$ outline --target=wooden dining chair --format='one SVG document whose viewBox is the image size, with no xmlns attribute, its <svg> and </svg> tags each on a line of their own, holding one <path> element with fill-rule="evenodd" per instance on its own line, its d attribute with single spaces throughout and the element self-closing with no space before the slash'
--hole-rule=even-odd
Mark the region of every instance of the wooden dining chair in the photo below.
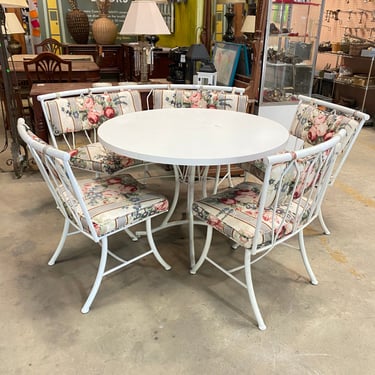
<svg viewBox="0 0 375 375">
<path fill-rule="evenodd" d="M 25 71 L 30 87 L 35 83 L 39 83 L 70 82 L 72 79 L 72 62 L 68 60 L 63 59 L 57 55 L 51 52 L 42 52 L 32 59 L 23 61 Z"/>
<path fill-rule="evenodd" d="M 63 52 L 63 44 L 57 40 L 53 38 L 46 38 L 48 39 L 44 39 L 41 43 L 37 44 L 34 45 L 34 50 L 35 54 L 42 52 L 48 51 L 57 54 L 62 54 Z"/>
</svg>

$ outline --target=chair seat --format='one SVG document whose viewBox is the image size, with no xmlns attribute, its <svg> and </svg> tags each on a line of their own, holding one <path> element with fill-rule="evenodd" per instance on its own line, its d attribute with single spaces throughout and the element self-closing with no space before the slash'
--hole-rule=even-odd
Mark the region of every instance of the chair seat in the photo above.
<svg viewBox="0 0 375 375">
<path fill-rule="evenodd" d="M 193 211 L 195 216 L 204 221 L 237 243 L 244 247 L 249 248 L 252 246 L 258 212 L 258 207 L 262 186 L 258 183 L 244 182 L 236 186 L 214 195 L 193 203 Z M 258 246 L 262 247 L 272 242 L 273 228 L 277 227 L 285 220 L 282 230 L 278 232 L 278 240 L 292 232 L 297 213 L 303 211 L 300 200 L 299 205 L 292 203 L 286 219 L 284 213 L 287 209 L 287 207 L 279 206 L 277 212 L 271 208 L 266 208 L 262 217 L 262 226 L 258 240 Z"/>
<path fill-rule="evenodd" d="M 128 167 L 144 164 L 142 161 L 123 156 L 106 150 L 101 143 L 97 142 L 89 144 L 77 148 L 69 152 L 71 156 L 70 162 L 72 166 L 78 168 L 90 171 L 108 174 L 112 174 L 120 171 Z"/>
<path fill-rule="evenodd" d="M 93 179 L 78 180 L 79 186 L 82 192 L 84 201 L 87 207 L 96 232 L 98 236 L 102 236 L 135 223 L 142 221 L 146 218 L 168 211 L 168 200 L 164 197 L 151 192 L 129 174 L 125 174 L 112 177 Z M 80 215 L 80 219 L 85 231 L 90 232 L 82 211 L 76 199 L 71 196 L 70 192 L 60 187 L 59 193 L 63 195 L 65 200 L 75 206 L 73 210 Z"/>
</svg>

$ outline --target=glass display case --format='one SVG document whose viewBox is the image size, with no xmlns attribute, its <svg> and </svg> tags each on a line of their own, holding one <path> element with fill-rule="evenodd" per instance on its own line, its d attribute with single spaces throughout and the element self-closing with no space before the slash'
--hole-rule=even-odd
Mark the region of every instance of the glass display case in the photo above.
<svg viewBox="0 0 375 375">
<path fill-rule="evenodd" d="M 263 58 L 263 64 L 259 103 L 260 106 L 296 103 L 298 94 L 311 95 L 312 90 L 322 17 L 324 12 L 324 0 L 309 1 L 285 0 L 270 0 L 269 4 L 267 26 Z"/>
</svg>

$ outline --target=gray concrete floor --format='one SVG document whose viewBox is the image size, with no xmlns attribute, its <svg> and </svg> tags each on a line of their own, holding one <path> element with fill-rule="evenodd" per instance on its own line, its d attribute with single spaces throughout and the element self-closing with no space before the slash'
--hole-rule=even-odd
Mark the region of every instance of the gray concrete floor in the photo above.
<svg viewBox="0 0 375 375">
<path fill-rule="evenodd" d="M 307 282 L 307 276 L 298 252 L 290 248 L 280 247 L 254 266 L 253 271 L 256 294 L 268 329 L 262 332 L 257 329 L 245 290 L 206 263 L 195 277 L 188 273 L 187 229 L 178 227 L 157 233 L 155 239 L 161 253 L 173 268 L 166 272 L 150 257 L 104 280 L 89 314 L 83 315 L 80 310 L 94 279 L 99 258 L 98 246 L 81 236 L 70 238 L 58 264 L 52 267 L 46 264 L 59 239 L 63 221 L 39 173 L 27 171 L 21 179 L 15 179 L 3 161 L 10 153 L 2 153 L 0 159 L 1 206 L 0 297 L 0 374 L 143 374 L 289 374 L 328 374 L 374 374 L 375 362 L 375 246 L 374 242 L 375 212 L 375 128 L 364 128 L 335 186 L 329 189 L 324 205 L 324 215 L 332 234 L 328 236 L 322 234 L 318 222 L 306 230 L 306 245 L 319 285 L 313 286 Z M 231 253 L 229 241 L 216 233 L 213 246 L 219 257 L 230 256 L 241 260 L 242 252 Z M 144 238 L 135 244 L 122 234 L 111 240 L 112 248 L 128 249 L 145 245 Z M 154 181 L 150 185 L 168 193 L 172 184 L 165 181 Z M 197 230 L 197 249 L 202 245 L 203 231 Z M 182 201 L 177 216 L 183 215 L 184 206 Z"/>
</svg>

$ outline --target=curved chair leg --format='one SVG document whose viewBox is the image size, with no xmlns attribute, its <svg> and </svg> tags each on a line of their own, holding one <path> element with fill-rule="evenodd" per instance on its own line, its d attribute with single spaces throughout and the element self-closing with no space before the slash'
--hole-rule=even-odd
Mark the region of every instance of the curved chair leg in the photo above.
<svg viewBox="0 0 375 375">
<path fill-rule="evenodd" d="M 174 212 L 176 208 L 178 201 L 180 190 L 180 177 L 177 166 L 174 165 L 173 167 L 175 179 L 174 195 L 173 196 L 172 202 L 170 205 L 169 211 L 163 220 L 161 225 L 159 226 L 163 227 L 166 224 L 168 223 Z"/>
<path fill-rule="evenodd" d="M 124 230 L 126 234 L 130 237 L 132 241 L 138 241 L 138 239 L 137 235 L 133 233 L 130 229 L 126 228 Z"/>
<path fill-rule="evenodd" d="M 68 233 L 70 225 L 70 224 L 69 220 L 65 219 L 64 226 L 60 240 L 58 245 L 54 253 L 48 262 L 48 265 L 54 265 L 64 246 Z"/>
<path fill-rule="evenodd" d="M 256 299 L 252 281 L 251 270 L 251 254 L 249 250 L 245 249 L 244 261 L 245 269 L 246 283 L 249 297 L 252 308 L 258 324 L 259 329 L 261 330 L 265 330 L 266 326 L 263 319 Z"/>
<path fill-rule="evenodd" d="M 152 231 L 151 223 L 151 219 L 150 218 L 146 220 L 146 233 L 150 248 L 152 251 L 155 257 L 158 261 L 166 270 L 170 270 L 171 266 L 164 260 L 157 249 L 153 238 Z"/>
<path fill-rule="evenodd" d="M 205 243 L 203 248 L 202 253 L 199 259 L 189 272 L 192 274 L 196 274 L 196 273 L 206 259 L 208 252 L 210 248 L 213 233 L 213 229 L 210 225 L 209 227 L 208 225 L 207 230 Z"/>
<path fill-rule="evenodd" d="M 323 230 L 324 234 L 329 235 L 330 233 L 330 232 L 326 224 L 325 223 L 322 212 L 321 208 L 319 211 L 319 215 L 318 216 L 320 224 Z"/>
<path fill-rule="evenodd" d="M 298 234 L 299 242 L 300 249 L 304 264 L 311 281 L 311 282 L 313 285 L 317 285 L 319 283 L 318 282 L 313 272 L 307 256 L 306 250 L 304 242 L 304 237 L 302 229 Z"/>
<path fill-rule="evenodd" d="M 93 285 L 88 297 L 81 310 L 82 313 L 88 313 L 90 309 L 90 307 L 97 293 L 104 275 L 107 258 L 108 250 L 108 239 L 109 238 L 105 237 L 101 240 L 101 257 L 97 273 L 96 278 Z"/>
</svg>

